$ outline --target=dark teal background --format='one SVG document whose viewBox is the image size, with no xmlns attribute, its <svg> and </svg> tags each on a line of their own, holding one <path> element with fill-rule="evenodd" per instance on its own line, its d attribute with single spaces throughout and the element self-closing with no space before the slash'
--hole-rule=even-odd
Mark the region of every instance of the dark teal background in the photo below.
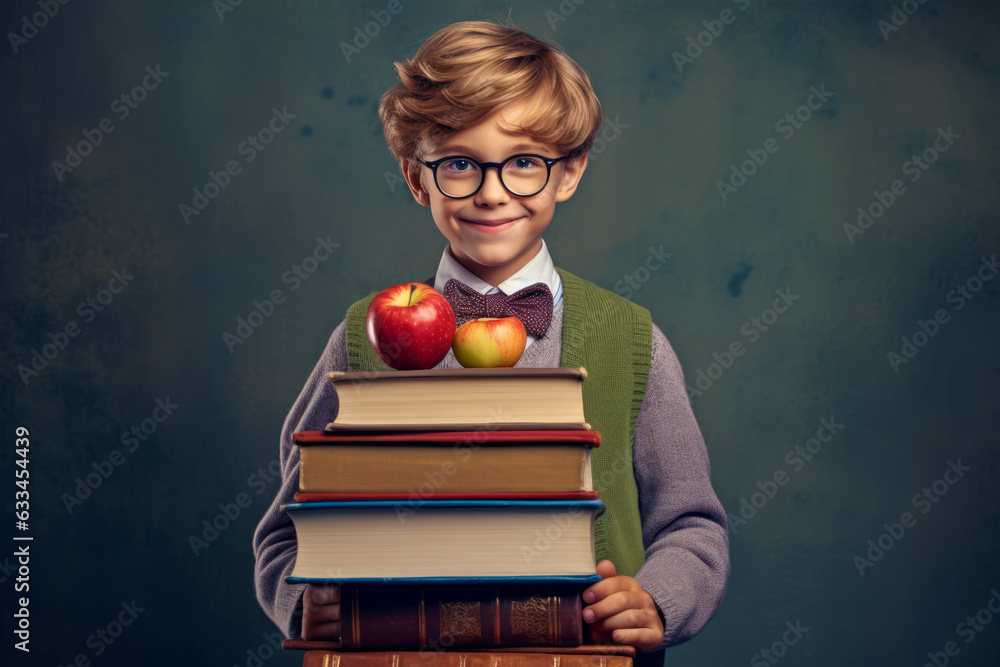
<svg viewBox="0 0 1000 667">
<path fill-rule="evenodd" d="M 779 662 L 791 665 L 922 665 L 951 640 L 961 649 L 950 665 L 994 665 L 1000 655 L 1000 616 L 969 638 L 956 627 L 1000 590 L 998 483 L 998 284 L 993 278 L 958 311 L 947 295 L 999 252 L 998 5 L 928 0 L 885 40 L 877 23 L 894 12 L 891 2 L 729 2 L 410 2 L 348 63 L 341 49 L 387 2 L 245 2 L 220 16 L 210 0 L 168 3 L 71 1 L 15 53 L 7 37 L 0 49 L 3 87 L 0 233 L 3 412 L 0 471 L 6 535 L 14 535 L 14 426 L 30 428 L 31 654 L 13 651 L 14 541 L 0 551 L 3 640 L 10 664 L 67 665 L 82 653 L 96 666 L 136 664 L 248 665 L 273 626 L 254 600 L 251 535 L 279 485 L 254 475 L 277 458 L 281 423 L 347 306 L 373 290 L 433 275 L 446 241 L 400 183 L 375 113 L 379 97 L 394 81 L 393 66 L 441 26 L 458 20 L 499 18 L 561 45 L 588 71 L 612 128 L 573 199 L 560 207 L 545 237 L 556 264 L 646 306 L 673 344 L 692 387 L 701 370 L 717 377 L 692 403 L 710 451 L 714 486 L 732 517 L 779 469 L 789 476 L 752 518 L 731 531 L 732 575 L 724 604 L 699 637 L 666 653 L 669 665 L 769 664 L 754 656 L 780 639 L 789 621 L 810 628 Z M 167 397 L 180 407 L 70 514 L 62 499 Z M 234 158 L 243 170 L 187 225 L 177 207 Z M 222 337 L 276 288 L 287 298 L 232 354 Z M 715 185 L 770 137 L 781 147 L 724 202 Z M 115 129 L 61 182 L 51 166 L 107 116 Z M 908 510 L 917 522 L 861 577 L 853 560 Z M 907 189 L 862 235 L 850 241 L 843 228 L 898 178 Z M 942 308 L 950 317 L 908 363 L 893 368 L 886 356 Z M 72 320 L 82 329 L 37 376 L 23 382 L 17 370 Z M 110 104 L 158 64 L 168 75 L 126 119 L 118 119 Z M 251 500 L 229 527 L 196 555 L 188 541 L 242 492 Z M 89 324 L 76 309 L 124 267 L 135 279 Z M 680 73 L 673 57 L 728 7 L 736 18 Z M 296 116 L 251 163 L 237 146 L 268 123 L 276 106 Z M 341 245 L 295 291 L 281 276 L 314 250 L 319 236 Z M 939 126 L 961 135 L 915 183 L 902 165 L 933 144 Z M 830 418 L 845 426 L 798 471 L 784 458 Z M 911 500 L 958 460 L 971 468 L 924 514 Z M 788 138 L 774 124 L 808 100 L 811 85 L 834 93 Z M 132 600 L 145 611 L 110 645 L 87 640 Z M 744 324 L 770 307 L 779 288 L 800 297 L 755 340 Z M 6 2 L 0 12 L 2 32 L 16 32 L 38 8 L 35 2 Z M 726 369 L 710 367 L 737 340 L 746 350 Z M 673 255 L 657 271 L 645 272 L 650 247 Z M 300 653 L 264 658 L 262 665 L 297 664 Z"/>
</svg>

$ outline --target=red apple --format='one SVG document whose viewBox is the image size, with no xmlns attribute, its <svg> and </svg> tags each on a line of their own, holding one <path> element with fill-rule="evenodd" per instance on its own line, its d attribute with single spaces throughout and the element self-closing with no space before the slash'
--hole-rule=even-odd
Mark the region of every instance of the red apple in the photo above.
<svg viewBox="0 0 1000 667">
<path fill-rule="evenodd" d="M 392 368 L 399 370 L 430 369 L 437 365 L 446 355 L 451 346 L 456 329 L 456 319 L 452 306 L 441 293 L 422 283 L 405 283 L 385 289 L 373 298 L 367 311 L 366 326 L 368 338 L 380 358 Z"/>
<path fill-rule="evenodd" d="M 463 367 L 487 368 L 498 367 L 513 367 L 521 357 L 527 343 L 527 334 L 523 324 L 518 317 L 494 318 L 485 317 L 468 321 L 456 330 L 452 347 L 456 358 Z"/>
</svg>

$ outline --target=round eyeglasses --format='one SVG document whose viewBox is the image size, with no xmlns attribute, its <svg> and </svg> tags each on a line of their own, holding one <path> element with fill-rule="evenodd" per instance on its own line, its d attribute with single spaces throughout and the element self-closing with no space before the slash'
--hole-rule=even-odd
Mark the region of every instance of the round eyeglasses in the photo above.
<svg viewBox="0 0 1000 667">
<path fill-rule="evenodd" d="M 444 196 L 456 199 L 468 198 L 479 192 L 485 180 L 486 169 L 492 167 L 496 168 L 502 185 L 510 194 L 522 197 L 529 197 L 537 194 L 543 190 L 547 184 L 553 165 L 567 158 L 569 154 L 556 158 L 547 158 L 543 156 L 531 154 L 520 154 L 509 157 L 502 162 L 481 162 L 466 156 L 448 156 L 432 162 L 416 157 L 419 162 L 432 170 L 437 187 Z"/>
</svg>

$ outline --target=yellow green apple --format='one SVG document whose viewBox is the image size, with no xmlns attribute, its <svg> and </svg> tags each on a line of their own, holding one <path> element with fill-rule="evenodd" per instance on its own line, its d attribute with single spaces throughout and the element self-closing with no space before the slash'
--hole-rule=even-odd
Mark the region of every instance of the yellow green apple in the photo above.
<svg viewBox="0 0 1000 667">
<path fill-rule="evenodd" d="M 463 367 L 476 368 L 513 367 L 521 357 L 527 343 L 527 333 L 521 320 L 516 317 L 496 318 L 482 317 L 467 322 L 457 328 L 452 345 L 456 359 Z"/>
</svg>

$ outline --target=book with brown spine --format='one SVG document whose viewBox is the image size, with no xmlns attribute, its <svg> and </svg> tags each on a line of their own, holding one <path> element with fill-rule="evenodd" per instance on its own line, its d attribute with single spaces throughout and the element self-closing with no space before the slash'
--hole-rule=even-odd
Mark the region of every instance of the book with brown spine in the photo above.
<svg viewBox="0 0 1000 667">
<path fill-rule="evenodd" d="M 344 583 L 340 593 L 342 646 L 348 649 L 404 648 L 435 649 L 447 647 L 546 646 L 577 646 L 584 643 L 581 594 L 586 585 L 506 584 L 471 586 L 440 585 L 434 586 L 387 586 Z"/>
</svg>

